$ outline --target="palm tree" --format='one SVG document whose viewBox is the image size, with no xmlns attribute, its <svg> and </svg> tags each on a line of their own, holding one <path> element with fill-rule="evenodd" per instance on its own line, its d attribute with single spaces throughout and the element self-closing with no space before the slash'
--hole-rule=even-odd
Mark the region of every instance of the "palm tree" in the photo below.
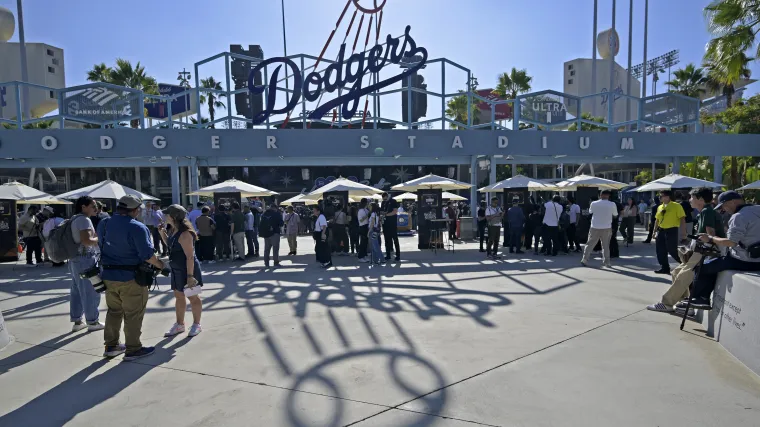
<svg viewBox="0 0 760 427">
<path fill-rule="evenodd" d="M 108 82 L 114 84 L 134 89 L 140 90 L 147 94 L 158 94 L 158 86 L 155 78 L 148 76 L 145 72 L 145 68 L 139 62 L 133 67 L 130 61 L 121 58 L 117 58 L 116 63 L 116 67 L 110 70 Z"/>
<path fill-rule="evenodd" d="M 209 118 L 201 117 L 201 122 L 202 128 L 210 128 L 214 126 L 212 125 L 208 125 L 209 121 L 210 122 Z M 196 117 L 190 117 L 190 122 L 195 125 L 197 125 L 198 121 Z"/>
<path fill-rule="evenodd" d="M 209 119 L 211 123 L 215 118 L 215 108 L 224 108 L 226 107 L 224 103 L 218 99 L 216 94 L 212 92 L 208 92 L 207 94 L 200 96 L 200 103 L 202 104 L 208 102 Z M 218 90 L 222 90 L 221 84 L 212 77 L 209 77 L 205 79 L 201 79 L 201 87 L 207 89 Z M 216 127 L 213 123 L 210 128 Z"/>
<path fill-rule="evenodd" d="M 708 23 L 708 29 L 716 37 L 707 44 L 705 57 L 718 68 L 719 72 L 728 76 L 731 80 L 735 81 L 739 79 L 745 64 L 739 54 L 745 52 L 757 44 L 757 34 L 760 30 L 760 2 L 745 0 L 714 0 L 703 10 Z M 755 57 L 760 57 L 760 46 L 758 44 Z"/>
<path fill-rule="evenodd" d="M 707 70 L 706 83 L 707 89 L 712 93 L 720 94 L 726 97 L 727 108 L 731 108 L 733 101 L 733 97 L 736 91 L 735 83 L 741 79 L 749 79 L 751 76 L 751 71 L 748 66 L 749 62 L 753 61 L 755 58 L 749 58 L 744 52 L 740 52 L 735 56 L 739 64 L 738 69 L 738 74 L 728 73 L 725 68 L 716 63 L 710 58 L 706 58 L 707 62 L 702 66 Z"/>
<path fill-rule="evenodd" d="M 455 96 L 447 102 L 446 116 L 456 121 L 466 125 L 468 121 L 468 116 L 471 115 L 472 119 L 472 125 L 476 125 L 480 123 L 479 114 L 479 110 L 477 107 L 477 103 L 475 100 L 471 101 L 470 110 L 468 114 L 468 98 L 465 92 L 460 90 L 461 95 Z M 465 129 L 464 127 L 451 123 L 450 127 L 454 129 Z"/>
<path fill-rule="evenodd" d="M 697 68 L 693 63 L 689 63 L 685 68 L 677 70 L 673 72 L 673 79 L 667 82 L 666 85 L 670 86 L 672 91 L 689 97 L 698 98 L 706 92 L 703 87 L 706 82 L 703 68 Z"/>
<path fill-rule="evenodd" d="M 93 65 L 93 69 L 87 72 L 87 80 L 93 82 L 109 82 L 110 76 L 112 70 L 104 63 Z"/>
<path fill-rule="evenodd" d="M 505 99 L 515 99 L 519 94 L 529 92 L 531 88 L 532 77 L 528 75 L 526 69 L 518 70 L 513 66 L 509 73 L 504 72 L 497 77 L 498 81 L 496 88 L 491 92 Z"/>
</svg>

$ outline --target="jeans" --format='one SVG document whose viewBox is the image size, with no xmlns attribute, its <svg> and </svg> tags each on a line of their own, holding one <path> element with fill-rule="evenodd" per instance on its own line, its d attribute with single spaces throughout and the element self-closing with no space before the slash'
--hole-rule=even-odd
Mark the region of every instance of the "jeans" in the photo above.
<svg viewBox="0 0 760 427">
<path fill-rule="evenodd" d="M 603 258 L 603 265 L 610 265 L 611 259 L 610 246 L 612 234 L 612 229 L 600 229 L 590 228 L 587 243 L 584 250 L 582 260 L 583 263 L 587 263 L 597 243 L 601 243 Z"/>
<path fill-rule="evenodd" d="M 760 262 L 748 262 L 736 259 L 728 255 L 707 261 L 700 267 L 697 280 L 694 287 L 694 297 L 709 299 L 710 295 L 714 289 L 717 279 L 718 273 L 728 270 L 735 270 L 749 272 L 760 271 Z"/>
<path fill-rule="evenodd" d="M 359 235 L 358 256 L 359 259 L 366 258 L 368 251 L 369 237 L 368 239 L 369 225 L 364 225 L 359 227 L 359 232 L 358 230 Z"/>
<path fill-rule="evenodd" d="M 35 256 L 37 264 L 42 264 L 42 258 L 41 254 L 42 244 L 40 237 L 28 237 L 23 240 L 26 242 L 26 256 L 27 264 L 33 264 L 33 253 Z"/>
<path fill-rule="evenodd" d="M 678 242 L 679 227 L 672 227 L 674 228 L 663 229 L 659 229 L 656 240 L 656 251 L 657 259 L 663 270 L 670 271 L 670 266 L 668 260 L 668 253 L 680 264 L 680 259 L 677 248 Z"/>
<path fill-rule="evenodd" d="M 245 233 L 248 247 L 246 256 L 251 256 L 259 253 L 259 245 L 258 238 L 256 230 L 246 230 Z"/>
<path fill-rule="evenodd" d="M 279 255 L 280 239 L 281 235 L 278 233 L 276 233 L 271 236 L 264 239 L 264 258 L 265 266 L 269 266 L 270 252 L 273 251 L 274 253 L 273 257 L 274 259 L 274 263 L 277 264 L 279 263 Z"/>
<path fill-rule="evenodd" d="M 238 254 L 237 256 L 240 258 L 245 258 L 245 232 L 243 231 L 233 233 L 233 240 L 235 248 Z"/>
<path fill-rule="evenodd" d="M 288 234 L 286 235 L 289 248 L 289 253 L 296 254 L 297 252 L 297 239 L 298 235 L 296 234 Z"/>
<path fill-rule="evenodd" d="M 140 339 L 142 325 L 148 298 L 148 287 L 139 285 L 133 280 L 127 282 L 113 281 L 105 281 L 106 287 L 106 303 L 108 307 L 105 324 L 104 335 L 105 346 L 118 346 L 122 320 L 124 323 L 124 330 L 126 350 L 129 353 L 139 350 L 142 346 Z"/>
<path fill-rule="evenodd" d="M 510 237 L 509 242 L 509 247 L 510 251 L 516 250 L 520 251 L 522 246 L 521 243 L 523 232 L 523 228 L 516 226 L 511 226 L 509 230 Z"/>
<path fill-rule="evenodd" d="M 556 256 L 560 248 L 559 231 L 559 226 L 549 226 L 544 223 L 543 227 L 544 246 L 546 249 L 546 254 L 549 255 Z"/>
<path fill-rule="evenodd" d="M 400 258 L 400 246 L 398 236 L 397 234 L 396 217 L 390 217 L 391 221 L 390 223 L 387 219 L 385 225 L 383 229 L 383 234 L 385 238 L 386 255 L 386 259 L 390 259 L 393 249 L 395 245 L 395 250 L 396 258 Z M 392 221 L 393 225 L 389 225 Z"/>
<path fill-rule="evenodd" d="M 383 252 L 382 252 L 380 239 L 379 232 L 377 238 L 368 238 L 371 242 L 371 246 L 372 256 L 371 261 L 375 263 L 380 263 L 383 258 Z M 389 243 L 386 239 L 386 245 Z"/>
<path fill-rule="evenodd" d="M 498 254 L 498 247 L 501 231 L 501 227 L 497 225 L 498 226 L 490 226 L 489 224 L 488 231 L 488 241 L 487 245 L 486 250 L 489 255 L 494 255 L 494 256 Z"/>
<path fill-rule="evenodd" d="M 83 313 L 88 324 L 98 322 L 99 316 L 98 308 L 101 300 L 101 295 L 94 290 L 93 286 L 89 280 L 80 278 L 80 273 L 84 272 L 95 265 L 96 259 L 91 256 L 81 256 L 77 255 L 69 261 L 69 270 L 72 276 L 72 281 L 70 291 L 70 318 L 72 322 L 81 321 Z"/>
</svg>

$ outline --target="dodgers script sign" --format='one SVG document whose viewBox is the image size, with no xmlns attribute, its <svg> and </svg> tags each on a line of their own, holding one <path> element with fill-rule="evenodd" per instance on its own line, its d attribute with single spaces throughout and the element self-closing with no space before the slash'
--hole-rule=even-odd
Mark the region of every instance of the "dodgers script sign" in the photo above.
<svg viewBox="0 0 760 427">
<path fill-rule="evenodd" d="M 267 104 L 264 110 L 252 118 L 253 124 L 260 124 L 273 114 L 281 114 L 290 112 L 297 106 L 302 95 L 307 101 L 315 101 L 324 93 L 332 93 L 349 85 L 353 84 L 348 92 L 319 106 L 307 116 L 311 119 L 321 119 L 327 112 L 341 105 L 341 114 L 344 119 L 349 120 L 354 117 L 361 98 L 365 95 L 401 81 L 416 72 L 424 66 L 428 56 L 427 49 L 418 46 L 410 34 L 411 27 L 407 25 L 404 35 L 398 38 L 387 36 L 385 45 L 376 45 L 369 50 L 353 54 L 345 60 L 346 43 L 341 45 L 337 62 L 328 66 L 323 75 L 316 71 L 311 72 L 304 78 L 299 68 L 292 60 L 282 57 L 270 58 L 259 63 L 249 74 L 248 85 L 250 93 L 257 95 L 267 90 Z M 417 55 L 414 65 L 397 75 L 366 87 L 362 86 L 364 75 L 370 73 L 377 73 L 388 64 L 400 64 L 407 58 L 415 57 Z M 287 66 L 294 77 L 294 92 L 285 108 L 275 109 L 277 95 L 277 82 L 283 65 Z M 268 86 L 254 84 L 254 76 L 269 64 L 280 64 L 274 70 L 270 78 Z"/>
</svg>

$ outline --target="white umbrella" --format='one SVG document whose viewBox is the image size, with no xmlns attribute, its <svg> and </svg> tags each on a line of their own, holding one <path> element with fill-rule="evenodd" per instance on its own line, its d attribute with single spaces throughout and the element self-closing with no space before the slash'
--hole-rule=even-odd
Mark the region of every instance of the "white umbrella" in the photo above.
<svg viewBox="0 0 760 427">
<path fill-rule="evenodd" d="M 322 194 L 326 192 L 347 191 L 349 196 L 354 199 L 358 199 L 371 197 L 383 192 L 382 190 L 343 178 L 339 178 L 315 190 L 308 194 L 308 198 L 318 200 L 322 197 Z"/>
<path fill-rule="evenodd" d="M 459 201 L 467 200 L 466 198 L 453 193 L 447 192 L 442 192 L 442 199 L 446 200 Z"/>
<path fill-rule="evenodd" d="M 71 202 L 66 201 L 21 183 L 13 181 L 0 186 L 0 199 L 11 199 L 15 200 L 17 204 L 71 204 Z"/>
<path fill-rule="evenodd" d="M 234 193 L 239 192 L 242 197 L 263 197 L 280 194 L 279 193 L 241 181 L 235 179 L 232 179 L 200 189 L 188 194 L 192 196 L 213 196 L 214 193 Z"/>
<path fill-rule="evenodd" d="M 578 175 L 556 184 L 556 188 L 561 191 L 575 191 L 567 189 L 573 187 L 594 187 L 604 189 L 612 189 L 617 190 L 630 186 L 628 184 L 606 179 L 587 175 Z"/>
<path fill-rule="evenodd" d="M 417 200 L 417 195 L 413 193 L 409 192 L 407 192 L 394 197 L 392 198 L 397 201 L 408 200 Z"/>
<path fill-rule="evenodd" d="M 545 183 L 539 180 L 530 178 L 522 175 L 517 175 L 513 177 L 482 188 L 477 191 L 482 192 L 496 192 L 504 189 L 521 188 L 527 188 L 531 191 L 550 191 L 555 189 L 554 185 Z"/>
<path fill-rule="evenodd" d="M 126 195 L 133 195 L 139 197 L 144 201 L 159 200 L 159 199 L 131 188 L 119 184 L 111 180 L 107 180 L 96 184 L 62 194 L 57 197 L 67 199 L 76 199 L 83 196 L 89 196 L 95 199 L 113 199 L 117 200 Z"/>
<path fill-rule="evenodd" d="M 751 183 L 740 188 L 737 190 L 747 190 L 760 189 L 760 181 L 756 181 L 752 183 Z"/>
<path fill-rule="evenodd" d="M 305 200 L 305 194 L 300 194 L 291 198 L 279 203 L 282 206 L 289 206 L 293 204 L 294 203 L 305 203 L 309 202 L 309 200 Z"/>
<path fill-rule="evenodd" d="M 650 182 L 637 188 L 636 192 L 645 192 L 674 189 L 697 188 L 705 187 L 710 188 L 722 188 L 723 184 L 708 181 L 676 174 L 669 174 L 662 178 Z"/>
<path fill-rule="evenodd" d="M 402 191 L 408 191 L 412 192 L 427 189 L 440 189 L 446 191 L 469 189 L 474 185 L 467 183 L 431 174 L 429 175 L 396 185 L 392 187 L 393 190 Z"/>
</svg>

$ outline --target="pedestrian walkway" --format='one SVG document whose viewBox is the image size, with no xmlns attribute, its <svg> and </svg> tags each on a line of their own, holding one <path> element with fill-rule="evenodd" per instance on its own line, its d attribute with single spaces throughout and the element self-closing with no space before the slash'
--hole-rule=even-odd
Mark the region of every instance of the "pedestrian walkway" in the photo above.
<svg viewBox="0 0 760 427">
<path fill-rule="evenodd" d="M 760 379 L 704 334 L 701 325 L 691 322 L 680 332 L 678 317 L 646 311 L 645 306 L 661 297 L 668 279 L 651 273 L 656 266 L 654 246 L 637 242 L 628 248 L 621 245 L 621 258 L 613 259 L 613 269 L 602 269 L 598 257 L 587 268 L 580 265 L 580 254 L 552 257 L 506 254 L 502 260 L 486 260 L 477 243 L 457 243 L 456 253 L 416 251 L 416 237 L 402 237 L 402 262 L 371 269 L 350 257 L 334 257 L 335 268 L 323 271 L 315 261 L 311 238 L 301 237 L 298 257 L 284 257 L 281 269 L 264 269 L 263 260 L 205 265 L 203 335 L 163 338 L 163 333 L 174 321 L 174 305 L 167 278 L 159 278 L 160 289 L 151 292 L 141 340 L 158 348 L 154 355 L 134 362 L 102 359 L 102 333 L 69 332 L 68 297 L 69 281 L 62 269 L 0 265 L 0 307 L 15 341 L 0 354 L 0 426 L 181 426 L 461 426 L 751 426 L 760 421 Z"/>
</svg>

